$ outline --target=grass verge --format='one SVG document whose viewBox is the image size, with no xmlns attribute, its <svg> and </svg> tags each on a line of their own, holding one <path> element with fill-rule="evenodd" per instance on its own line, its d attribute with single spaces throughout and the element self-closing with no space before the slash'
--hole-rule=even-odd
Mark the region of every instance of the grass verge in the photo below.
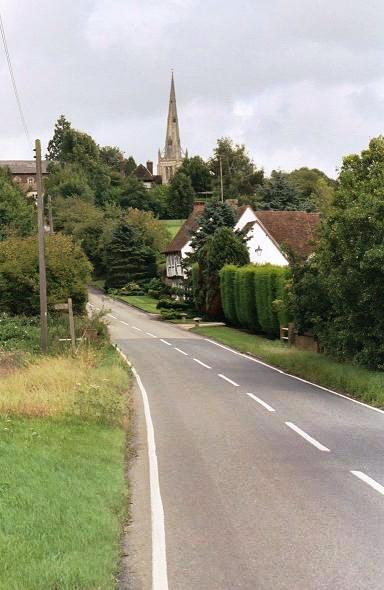
<svg viewBox="0 0 384 590">
<path fill-rule="evenodd" d="M 119 299 L 130 304 L 135 307 L 146 312 L 153 313 L 159 313 L 159 310 L 157 308 L 158 300 L 154 298 L 147 295 L 138 296 L 130 295 L 129 296 L 123 295 L 119 295 L 118 298 Z"/>
<path fill-rule="evenodd" d="M 355 366 L 336 362 L 326 356 L 289 347 L 279 341 L 273 341 L 229 327 L 201 327 L 193 329 L 193 331 L 224 344 L 243 353 L 250 353 L 256 357 L 287 372 L 318 384 L 348 395 L 354 398 L 377 407 L 384 408 L 384 373 L 370 370 Z"/>
<path fill-rule="evenodd" d="M 129 422 L 130 406 L 127 394 L 131 376 L 112 346 L 105 342 L 97 347 L 88 348 L 75 358 L 65 356 L 23 358 L 23 364 L 13 371 L 9 369 L 14 359 L 14 353 L 6 353 L 7 370 L 0 381 L 0 536 L 0 588 L 38 590 L 111 590 L 116 588 L 121 549 L 120 545 L 127 504 L 127 485 L 125 474 L 126 433 Z"/>
<path fill-rule="evenodd" d="M 161 222 L 164 224 L 172 240 L 180 228 L 184 221 L 183 219 L 178 219 L 174 220 L 162 220 Z"/>
</svg>

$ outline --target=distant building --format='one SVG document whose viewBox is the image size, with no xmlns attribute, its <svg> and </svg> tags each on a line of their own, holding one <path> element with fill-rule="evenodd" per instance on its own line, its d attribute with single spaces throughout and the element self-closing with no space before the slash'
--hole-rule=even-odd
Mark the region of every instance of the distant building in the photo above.
<svg viewBox="0 0 384 590">
<path fill-rule="evenodd" d="M 184 153 L 181 147 L 177 110 L 175 89 L 173 73 L 172 74 L 167 125 L 165 146 L 163 151 L 159 150 L 158 155 L 158 160 L 157 173 L 161 176 L 163 184 L 168 184 L 183 161 L 184 157 L 187 157 L 187 152 Z"/>
<path fill-rule="evenodd" d="M 154 185 L 162 184 L 162 179 L 160 175 L 153 175 L 153 162 L 147 160 L 146 166 L 139 164 L 133 174 L 136 178 L 142 182 L 147 189 L 151 189 Z"/>
<path fill-rule="evenodd" d="M 36 173 L 36 160 L 0 160 L 0 167 L 7 168 L 9 169 L 15 182 L 28 194 L 33 194 L 37 192 Z M 43 160 L 42 167 L 43 178 L 48 176 L 47 166 L 48 162 Z"/>
</svg>

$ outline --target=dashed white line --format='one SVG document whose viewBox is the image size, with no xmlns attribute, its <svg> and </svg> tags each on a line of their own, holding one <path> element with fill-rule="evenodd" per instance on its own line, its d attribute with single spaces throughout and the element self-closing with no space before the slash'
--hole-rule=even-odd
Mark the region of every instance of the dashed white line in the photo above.
<svg viewBox="0 0 384 590">
<path fill-rule="evenodd" d="M 211 367 L 198 359 L 194 358 L 193 359 L 194 361 L 204 367 L 208 369 L 209 369 L 213 368 Z"/>
<path fill-rule="evenodd" d="M 145 332 L 147 335 L 153 338 L 157 338 L 156 335 L 153 334 L 149 332 Z"/>
<path fill-rule="evenodd" d="M 235 386 L 235 387 L 239 387 L 239 384 L 238 384 L 224 375 L 222 374 L 218 374 L 219 377 L 231 384 Z"/>
<path fill-rule="evenodd" d="M 248 396 L 261 405 L 270 412 L 275 412 L 275 409 L 265 402 L 253 394 L 251 393 L 247 393 Z"/>
<path fill-rule="evenodd" d="M 120 320 L 120 324 L 121 323 L 127 326 L 129 326 L 131 325 L 126 322 L 122 320 Z"/>
<path fill-rule="evenodd" d="M 108 318 L 109 317 L 116 320 L 117 318 L 111 314 L 108 314 Z"/>
<path fill-rule="evenodd" d="M 357 477 L 378 492 L 383 495 L 384 495 L 384 487 L 373 479 L 362 472 L 358 471 L 351 471 L 352 474 Z"/>
<path fill-rule="evenodd" d="M 188 353 L 187 353 L 184 351 L 176 347 L 175 346 L 175 350 L 182 354 L 186 356 L 189 356 Z"/>
<path fill-rule="evenodd" d="M 172 344 L 167 341 L 163 339 L 160 339 L 160 341 L 169 346 L 172 346 Z"/>
<path fill-rule="evenodd" d="M 135 326 L 132 326 L 132 330 L 133 329 L 137 331 L 142 332 L 143 330 Z"/>
<path fill-rule="evenodd" d="M 314 446 L 319 450 L 325 452 L 330 452 L 330 450 L 315 439 L 291 422 L 285 422 L 286 425 Z"/>
</svg>

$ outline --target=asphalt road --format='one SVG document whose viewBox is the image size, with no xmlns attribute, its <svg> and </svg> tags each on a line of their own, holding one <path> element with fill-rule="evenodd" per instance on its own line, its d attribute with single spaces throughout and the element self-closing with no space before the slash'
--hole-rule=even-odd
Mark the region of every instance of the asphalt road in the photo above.
<svg viewBox="0 0 384 590">
<path fill-rule="evenodd" d="M 92 293 L 89 300 L 94 307 L 107 306 L 111 311 L 109 317 L 112 338 L 132 362 L 140 376 L 148 398 L 157 450 L 160 490 L 164 511 L 167 574 L 169 590 L 384 590 L 384 414 L 287 376 L 171 325 L 159 322 L 118 302 L 103 301 L 100 295 Z M 145 429 L 139 428 L 138 462 L 142 472 L 133 488 L 133 548 L 136 552 L 132 588 L 150 588 L 150 536 L 149 497 Z M 143 417 L 142 403 L 137 403 L 139 422 Z M 153 588 L 165 590 L 166 586 L 155 581 Z"/>
</svg>

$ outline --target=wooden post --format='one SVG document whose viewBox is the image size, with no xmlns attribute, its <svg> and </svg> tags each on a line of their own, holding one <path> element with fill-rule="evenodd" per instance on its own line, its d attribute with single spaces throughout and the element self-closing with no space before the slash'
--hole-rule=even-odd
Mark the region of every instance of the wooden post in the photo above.
<svg viewBox="0 0 384 590">
<path fill-rule="evenodd" d="M 36 139 L 35 143 L 36 163 L 37 198 L 38 230 L 39 269 L 40 295 L 40 313 L 41 335 L 40 339 L 42 352 L 47 354 L 48 346 L 47 306 L 46 277 L 45 252 L 45 239 L 44 216 L 44 200 L 42 176 L 41 151 L 41 145 L 40 140 Z"/>
<path fill-rule="evenodd" d="M 50 235 L 54 235 L 53 215 L 52 208 L 52 199 L 51 195 L 48 195 L 48 209 L 49 227 L 49 231 Z"/>
<path fill-rule="evenodd" d="M 69 323 L 71 342 L 73 355 L 75 353 L 76 349 L 76 341 L 75 332 L 74 319 L 72 302 L 72 298 L 68 298 L 68 305 Z"/>
</svg>

